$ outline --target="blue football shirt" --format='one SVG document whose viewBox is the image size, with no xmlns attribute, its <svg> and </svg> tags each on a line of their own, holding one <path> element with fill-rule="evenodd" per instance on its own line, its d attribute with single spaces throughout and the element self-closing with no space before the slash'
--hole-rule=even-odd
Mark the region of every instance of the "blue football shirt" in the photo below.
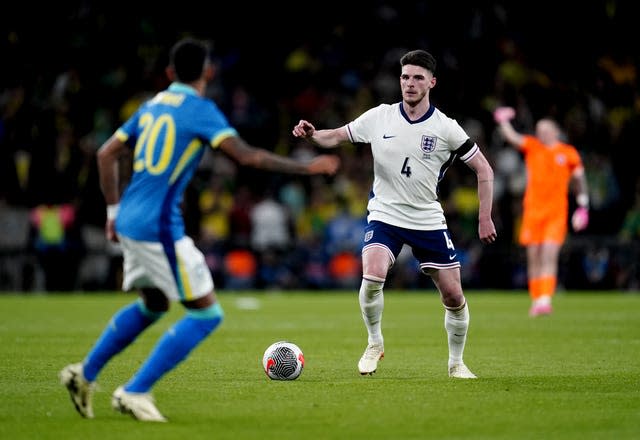
<svg viewBox="0 0 640 440">
<path fill-rule="evenodd" d="M 229 125 L 228 120 L 213 101 L 197 94 L 195 89 L 185 84 L 175 83 L 143 104 L 115 133 L 118 138 L 134 149 L 132 178 L 123 192 L 115 230 L 120 234 L 136 240 L 171 243 L 185 236 L 184 222 L 180 206 L 184 192 L 208 146 L 217 148 L 225 138 L 237 135 L 237 131 Z"/>
</svg>

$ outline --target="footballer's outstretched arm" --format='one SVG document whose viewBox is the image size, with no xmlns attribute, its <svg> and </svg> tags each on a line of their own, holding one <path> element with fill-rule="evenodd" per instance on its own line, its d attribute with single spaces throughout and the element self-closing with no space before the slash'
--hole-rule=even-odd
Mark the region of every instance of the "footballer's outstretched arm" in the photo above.
<svg viewBox="0 0 640 440">
<path fill-rule="evenodd" d="M 494 119 L 498 126 L 500 132 L 506 141 L 512 145 L 512 146 L 517 148 L 521 146 L 523 139 L 523 135 L 515 130 L 510 121 L 515 117 L 515 109 L 511 107 L 498 107 L 494 112 Z"/>
<path fill-rule="evenodd" d="M 330 148 L 338 146 L 340 143 L 349 141 L 348 133 L 345 126 L 334 129 L 328 129 L 316 130 L 313 124 L 305 120 L 300 120 L 298 124 L 293 128 L 292 133 L 295 137 L 305 138 L 311 140 L 317 145 L 324 148 Z"/>
<path fill-rule="evenodd" d="M 296 160 L 250 145 L 241 138 L 237 136 L 231 136 L 224 139 L 220 144 L 220 149 L 229 156 L 243 166 L 247 166 L 271 171 L 304 175 L 323 174 L 331 175 L 335 174 L 340 164 L 340 160 L 338 156 L 332 155 L 320 155 L 315 157 L 309 161 L 304 162 Z"/>
</svg>

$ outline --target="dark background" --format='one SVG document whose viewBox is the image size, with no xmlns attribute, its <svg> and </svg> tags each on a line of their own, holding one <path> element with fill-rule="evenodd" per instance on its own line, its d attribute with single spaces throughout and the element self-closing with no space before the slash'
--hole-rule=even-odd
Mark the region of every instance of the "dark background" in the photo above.
<svg viewBox="0 0 640 440">
<path fill-rule="evenodd" d="M 423 47 L 438 59 L 437 82 L 431 101 L 446 113 L 462 122 L 495 165 L 504 146 L 496 136 L 491 111 L 498 104 L 518 106 L 518 129 L 531 132 L 535 120 L 545 115 L 556 118 L 583 155 L 592 193 L 592 220 L 587 232 L 570 238 L 564 257 L 564 281 L 568 286 L 634 288 L 638 269 L 628 270 L 636 255 L 619 257 L 629 251 L 629 243 L 620 244 L 619 235 L 638 194 L 638 68 L 640 59 L 631 2 L 610 0 L 574 4 L 566 2 L 403 2 L 375 1 L 363 3 L 313 2 L 299 4 L 180 2 L 162 10 L 154 3 L 75 1 L 42 5 L 22 2 L 0 15 L 2 68 L 0 72 L 2 119 L 0 127 L 0 202 L 5 208 L 30 210 L 43 204 L 73 203 L 77 211 L 76 234 L 86 225 L 102 227 L 105 210 L 95 175 L 95 150 L 143 98 L 168 86 L 164 73 L 168 49 L 180 36 L 191 35 L 211 41 L 219 71 L 209 93 L 250 143 L 286 154 L 297 152 L 289 130 L 301 117 L 314 121 L 318 127 L 343 125 L 373 103 L 399 101 L 398 60 L 403 51 Z M 478 257 L 468 283 L 481 287 L 516 287 L 522 285 L 521 252 L 512 239 L 518 212 L 518 194 L 506 191 L 495 204 L 501 242 Z M 282 177 L 234 169 L 232 192 L 245 184 L 258 200 L 264 187 L 279 189 L 286 183 Z M 201 214 L 195 205 L 206 175 L 186 195 L 188 231 L 198 239 Z M 348 164 L 367 163 L 366 150 L 345 151 L 345 175 L 353 182 L 371 177 Z M 587 255 L 607 250 L 606 276 L 589 280 Z M 457 168 L 445 180 L 441 193 L 445 200 L 465 178 L 465 168 Z M 30 158 L 26 181 L 20 181 L 16 158 L 25 152 Z M 472 243 L 474 231 L 459 230 L 456 241 L 462 246 Z M 91 253 L 81 236 L 75 258 L 79 261 Z M 509 276 L 494 274 L 496 262 L 510 265 Z M 247 108 L 238 110 L 237 91 L 246 92 Z M 21 254 L 20 247 L 5 246 L 4 255 Z M 32 230 L 25 252 L 36 252 Z M 450 209 L 450 224 L 462 221 L 455 209 Z M 632 247 L 640 239 L 632 234 Z M 332 192 L 330 180 L 324 190 Z"/>
</svg>

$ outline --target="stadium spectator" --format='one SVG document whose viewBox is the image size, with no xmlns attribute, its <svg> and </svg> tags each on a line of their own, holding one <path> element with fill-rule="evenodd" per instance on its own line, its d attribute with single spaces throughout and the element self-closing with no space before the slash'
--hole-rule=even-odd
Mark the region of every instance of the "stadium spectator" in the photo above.
<svg viewBox="0 0 640 440">
<path fill-rule="evenodd" d="M 75 289 L 75 284 L 78 277 L 79 264 L 83 253 L 83 247 L 77 223 L 76 209 L 71 203 L 63 204 L 44 204 L 36 206 L 31 210 L 30 217 L 32 228 L 34 250 L 44 273 L 46 291 L 64 292 Z"/>
<path fill-rule="evenodd" d="M 349 288 L 357 288 L 360 280 L 360 275 L 362 270 L 360 261 L 357 255 L 352 252 L 346 251 L 340 251 L 332 255 L 328 263 L 328 271 L 333 282 L 333 286 L 340 289 Z"/>
<path fill-rule="evenodd" d="M 257 269 L 257 261 L 254 253 L 247 249 L 233 249 L 226 253 L 224 260 L 225 288 L 234 290 L 243 289 L 251 289 L 255 287 L 255 281 Z"/>
<path fill-rule="evenodd" d="M 290 213 L 286 206 L 276 199 L 274 192 L 271 188 L 265 188 L 261 198 L 252 207 L 249 213 L 249 217 L 251 222 L 251 246 L 256 252 L 260 253 L 272 251 L 277 253 L 282 253 L 290 249 L 293 243 L 293 225 Z"/>
<path fill-rule="evenodd" d="M 523 200 L 523 215 L 519 233 L 519 243 L 526 248 L 528 290 L 532 303 L 528 314 L 533 317 L 552 314 L 552 298 L 555 293 L 557 285 L 559 254 L 567 234 L 569 206 L 568 196 L 570 188 L 575 192 L 577 206 L 571 218 L 572 227 L 576 231 L 582 231 L 587 227 L 589 219 L 589 198 L 586 178 L 581 157 L 576 148 L 562 141 L 560 128 L 555 121 L 549 118 L 543 118 L 537 121 L 534 136 L 517 132 L 510 121 L 515 117 L 515 109 L 511 107 L 498 107 L 494 113 L 494 118 L 504 139 L 524 155 L 527 175 L 527 183 Z"/>
<path fill-rule="evenodd" d="M 100 148 L 98 155 L 101 188 L 107 205 L 106 235 L 109 240 L 119 242 L 123 249 L 124 263 L 123 290 L 139 290 L 141 298 L 117 311 L 82 362 L 67 365 L 60 372 L 60 380 L 68 390 L 76 410 L 84 417 L 93 418 L 92 396 L 98 374 L 110 360 L 128 346 L 146 329 L 167 312 L 172 302 L 180 302 L 186 309 L 186 314 L 162 336 L 146 360 L 128 382 L 116 389 L 112 396 L 113 408 L 138 420 L 160 422 L 167 420 L 156 407 L 150 391 L 157 381 L 174 368 L 219 325 L 223 318 L 223 311 L 216 297 L 212 278 L 202 253 L 186 233 L 180 206 L 183 194 L 207 146 L 220 150 L 242 165 L 272 171 L 296 174 L 334 174 L 340 164 L 337 156 L 322 155 L 306 162 L 297 161 L 250 145 L 242 139 L 213 101 L 204 97 L 207 84 L 213 77 L 214 71 L 207 44 L 192 38 L 186 38 L 177 42 L 170 51 L 170 62 L 165 73 L 172 82 L 169 87 L 142 105 Z M 129 149 L 133 149 L 133 174 L 121 197 L 117 162 Z"/>
<path fill-rule="evenodd" d="M 429 275 L 439 291 L 445 310 L 445 323 L 449 348 L 448 373 L 451 377 L 469 379 L 477 377 L 463 363 L 463 354 L 469 322 L 469 312 L 460 277 L 460 264 L 437 193 L 439 182 L 454 159 L 459 158 L 476 173 L 479 202 L 479 236 L 484 243 L 492 243 L 497 237 L 492 217 L 493 170 L 477 145 L 454 119 L 448 117 L 430 102 L 430 92 L 436 85 L 436 59 L 423 49 L 406 52 L 400 59 L 401 71 L 399 80 L 403 101 L 391 105 L 381 104 L 366 111 L 354 120 L 338 128 L 318 130 L 309 121 L 301 120 L 293 129 L 294 136 L 306 138 L 322 148 L 331 148 L 343 143 L 370 143 L 374 159 L 374 181 L 368 208 L 368 223 L 365 229 L 362 256 L 362 280 L 359 293 L 360 307 L 368 335 L 368 344 L 358 364 L 360 374 L 373 374 L 384 354 L 384 341 L 381 324 L 384 305 L 383 288 L 389 271 L 405 244 L 411 247 L 422 272 Z"/>
<path fill-rule="evenodd" d="M 618 239 L 620 243 L 621 251 L 618 256 L 618 269 L 616 275 L 616 286 L 630 290 L 637 290 L 640 286 L 640 177 L 636 179 L 634 203 L 631 208 L 626 214 L 621 228 L 618 232 Z"/>
<path fill-rule="evenodd" d="M 638 176 L 635 187 L 635 195 L 634 202 L 630 210 L 626 214 L 622 227 L 618 232 L 618 236 L 622 243 L 640 242 L 640 178 Z"/>
<path fill-rule="evenodd" d="M 229 213 L 230 237 L 230 246 L 246 247 L 247 249 L 251 244 L 251 230 L 252 228 L 250 215 L 254 204 L 253 195 L 250 189 L 247 185 L 241 184 L 235 188 L 233 203 Z"/>
<path fill-rule="evenodd" d="M 324 239 L 326 251 L 329 255 L 334 255 L 345 251 L 349 253 L 360 254 L 362 247 L 362 240 L 361 233 L 366 224 L 366 215 L 358 216 L 354 215 L 348 208 L 346 199 L 338 198 L 337 202 L 339 209 L 337 213 L 326 223 L 325 230 Z"/>
</svg>

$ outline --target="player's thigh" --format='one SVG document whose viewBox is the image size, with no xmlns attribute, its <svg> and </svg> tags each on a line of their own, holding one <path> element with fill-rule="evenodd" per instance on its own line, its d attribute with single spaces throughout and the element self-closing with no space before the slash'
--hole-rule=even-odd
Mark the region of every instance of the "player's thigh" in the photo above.
<svg viewBox="0 0 640 440">
<path fill-rule="evenodd" d="M 548 221 L 544 230 L 543 243 L 553 243 L 559 247 L 564 241 L 566 237 L 568 231 L 567 226 L 567 221 L 566 217 L 561 216 L 557 216 Z"/>
<path fill-rule="evenodd" d="M 524 216 L 520 229 L 519 238 L 519 243 L 524 246 L 539 244 L 550 242 L 561 244 L 565 240 L 567 233 L 567 221 L 566 216 L 558 215 L 551 215 L 535 216 L 531 214 Z"/>
<path fill-rule="evenodd" d="M 363 275 L 365 278 L 368 276 L 380 279 L 385 279 L 389 269 L 393 264 L 395 258 L 390 250 L 385 246 L 379 245 L 381 246 L 371 246 L 363 250 L 362 255 Z"/>
<path fill-rule="evenodd" d="M 135 288 L 157 288 L 161 290 L 173 301 L 192 301 L 211 293 L 213 289 L 213 281 L 210 272 L 203 255 L 195 246 L 189 237 L 185 237 L 175 242 L 173 249 L 168 249 L 159 242 L 142 242 L 121 237 L 125 262 L 124 269 L 124 287 L 126 291 Z"/>
<path fill-rule="evenodd" d="M 413 254 L 419 263 L 420 270 L 425 274 L 429 274 L 432 269 L 439 270 L 456 268 L 460 268 L 460 261 L 452 239 L 447 228 L 442 230 L 426 231 L 412 231 L 405 234 L 406 243 L 411 247 Z"/>
<path fill-rule="evenodd" d="M 367 275 L 381 279 L 385 279 L 389 269 L 394 263 L 404 243 L 400 234 L 400 228 L 378 221 L 372 221 L 365 227 L 362 254 L 363 276 Z"/>
<path fill-rule="evenodd" d="M 439 269 L 430 269 L 428 272 L 437 288 L 440 294 L 443 304 L 448 307 L 456 307 L 462 304 L 464 300 L 463 292 L 461 283 L 460 268 L 456 267 L 457 268 Z"/>
<path fill-rule="evenodd" d="M 203 254 L 195 245 L 190 237 L 184 237 L 176 242 L 176 251 L 177 255 L 176 268 L 178 282 L 177 284 L 180 301 L 192 301 L 208 295 L 212 294 L 214 286 L 210 270 Z"/>
</svg>

